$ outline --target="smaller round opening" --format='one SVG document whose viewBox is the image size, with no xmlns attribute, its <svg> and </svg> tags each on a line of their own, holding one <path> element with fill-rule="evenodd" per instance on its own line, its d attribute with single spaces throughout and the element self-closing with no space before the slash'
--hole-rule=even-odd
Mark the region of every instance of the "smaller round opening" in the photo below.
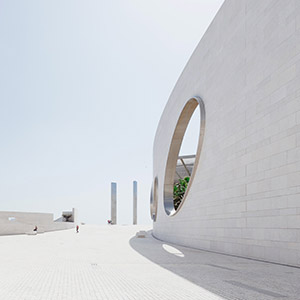
<svg viewBox="0 0 300 300">
<path fill-rule="evenodd" d="M 194 174 L 198 164 L 203 141 L 205 125 L 205 113 L 203 101 L 198 97 L 194 97 L 188 100 L 181 113 L 177 122 L 173 135 L 169 151 L 164 182 L 164 207 L 167 215 L 172 216 L 176 214 L 181 208 L 186 198 L 194 177 Z M 192 151 L 194 153 L 187 153 L 186 146 L 182 142 L 187 140 L 187 144 L 191 144 L 196 141 L 196 145 Z M 191 123 L 196 124 L 196 129 L 189 130 L 188 134 L 186 136 L 187 128 L 191 127 Z"/>
<path fill-rule="evenodd" d="M 151 188 L 150 201 L 150 209 L 151 219 L 154 221 L 156 221 L 157 210 L 158 196 L 157 198 L 158 184 L 158 180 L 156 176 L 155 178 Z"/>
</svg>

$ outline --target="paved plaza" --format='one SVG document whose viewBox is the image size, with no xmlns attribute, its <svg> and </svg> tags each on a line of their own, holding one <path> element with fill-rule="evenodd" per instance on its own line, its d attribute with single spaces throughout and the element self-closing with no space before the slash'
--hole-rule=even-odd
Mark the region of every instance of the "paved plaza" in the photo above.
<svg viewBox="0 0 300 300">
<path fill-rule="evenodd" d="M 83 300 L 110 299 L 115 300 L 122 299 L 201 299 L 205 300 L 224 299 L 300 299 L 300 269 L 191 249 L 163 243 L 155 239 L 151 235 L 150 226 L 92 226 L 86 225 L 81 227 L 80 233 L 76 234 L 73 230 L 46 233 L 35 236 L 20 235 L 0 237 L 0 299 L 11 300 Z M 135 233 L 140 230 L 147 230 L 146 238 L 136 238 Z"/>
</svg>

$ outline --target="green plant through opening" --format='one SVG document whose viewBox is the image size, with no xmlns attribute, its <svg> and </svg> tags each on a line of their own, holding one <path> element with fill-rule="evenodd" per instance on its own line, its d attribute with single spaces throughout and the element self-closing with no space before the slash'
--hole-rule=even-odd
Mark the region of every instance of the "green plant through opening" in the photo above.
<svg viewBox="0 0 300 300">
<path fill-rule="evenodd" d="M 177 210 L 183 199 L 185 193 L 187 189 L 189 181 L 190 181 L 190 176 L 189 178 L 188 176 L 183 179 L 179 179 L 179 181 L 175 183 L 174 182 L 173 194 L 174 206 L 175 210 Z"/>
</svg>

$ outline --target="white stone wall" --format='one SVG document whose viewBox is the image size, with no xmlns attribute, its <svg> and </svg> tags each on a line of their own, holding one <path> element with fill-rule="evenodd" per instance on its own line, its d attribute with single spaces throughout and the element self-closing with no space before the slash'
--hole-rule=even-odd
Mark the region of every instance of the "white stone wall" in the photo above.
<svg viewBox="0 0 300 300">
<path fill-rule="evenodd" d="M 158 176 L 158 207 L 157 220 L 154 224 L 154 236 L 167 241 L 187 246 L 264 260 L 300 266 L 300 1 L 286 0 L 226 0 L 196 49 L 178 81 L 165 108 L 158 127 L 154 144 L 154 177 Z M 174 216 L 169 217 L 165 214 L 163 204 L 163 185 L 167 158 L 173 132 L 179 115 L 187 100 L 194 96 L 199 96 L 204 100 L 206 111 L 206 124 L 204 141 L 199 164 L 187 198 L 180 211 Z"/>
</svg>

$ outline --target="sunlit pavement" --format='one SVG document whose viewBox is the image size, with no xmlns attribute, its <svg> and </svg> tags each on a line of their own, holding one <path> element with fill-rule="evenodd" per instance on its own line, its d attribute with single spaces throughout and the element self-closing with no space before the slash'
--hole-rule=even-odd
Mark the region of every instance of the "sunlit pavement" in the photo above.
<svg viewBox="0 0 300 300">
<path fill-rule="evenodd" d="M 82 299 L 86 300 L 99 299 L 206 299 L 300 299 L 300 269 L 255 261 L 165 244 L 154 239 L 149 231 L 146 238 L 136 238 L 135 233 L 140 230 L 150 230 L 150 226 L 90 226 L 86 225 L 81 227 L 80 233 L 76 234 L 74 230 L 46 233 L 35 236 L 20 235 L 0 237 L 0 299 L 11 300 L 47 300 Z"/>
</svg>

